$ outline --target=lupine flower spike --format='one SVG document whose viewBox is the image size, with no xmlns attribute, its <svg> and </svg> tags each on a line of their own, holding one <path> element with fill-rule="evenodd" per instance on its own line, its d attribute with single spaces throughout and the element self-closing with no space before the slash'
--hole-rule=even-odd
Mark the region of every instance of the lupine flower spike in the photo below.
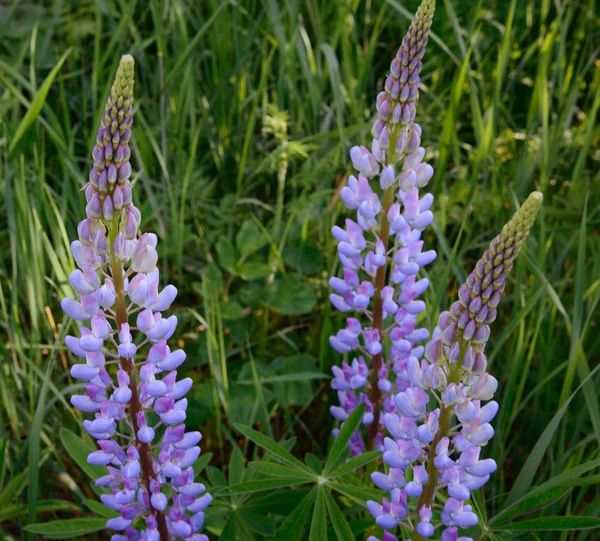
<svg viewBox="0 0 600 541">
<path fill-rule="evenodd" d="M 344 421 L 360 401 L 366 404 L 363 423 L 369 427 L 366 445 L 358 430 L 351 439 L 352 455 L 360 454 L 365 447 L 382 449 L 384 427 L 381 422 L 382 414 L 395 411 L 394 394 L 410 387 L 406 361 L 412 356 L 421 357 L 425 348 L 419 344 L 428 337 L 428 330 L 417 327 L 417 317 L 426 307 L 419 297 L 428 286 L 428 279 L 417 279 L 418 271 L 436 258 L 435 250 L 423 250 L 422 232 L 434 219 L 430 209 L 434 199 L 431 194 L 419 194 L 433 176 L 433 168 L 423 161 L 425 152 L 421 144 L 421 127 L 414 122 L 420 82 L 419 75 L 431 25 L 435 4 L 434 0 L 423 1 L 390 67 L 384 90 L 377 96 L 377 116 L 372 129 L 373 138 L 370 150 L 364 147 L 352 147 L 350 155 L 359 177 L 350 176 L 340 195 L 347 207 L 356 211 L 356 221 L 348 218 L 345 229 L 335 226 L 331 232 L 338 242 L 338 254 L 343 267 L 343 278 L 334 277 L 329 281 L 333 291 L 330 300 L 339 311 L 355 313 L 346 320 L 346 326 L 330 338 L 330 343 L 338 352 L 356 355 L 352 363 L 333 368 L 334 376 L 332 387 L 338 391 L 340 405 L 330 408 L 335 418 Z M 378 176 L 381 190 L 372 181 Z M 419 396 L 414 396 L 417 404 L 423 399 Z"/>
<path fill-rule="evenodd" d="M 107 527 L 118 532 L 112 536 L 112 541 L 186 539 L 190 541 L 208 541 L 207 536 L 199 533 L 204 521 L 204 510 L 212 501 L 203 484 L 194 482 L 193 464 L 200 454 L 200 432 L 185 432 L 186 394 L 192 384 L 190 377 L 177 381 L 177 369 L 187 358 L 182 350 L 171 350 L 167 344 L 177 325 L 177 316 L 163 317 L 161 313 L 170 307 L 178 291 L 170 284 L 160 291 L 156 234 L 139 232 L 141 214 L 132 202 L 130 151 L 129 144 L 133 114 L 134 59 L 128 55 L 122 57 L 93 149 L 94 164 L 85 191 L 87 202 L 86 217 L 78 226 L 79 239 L 70 245 L 78 268 L 71 273 L 69 280 L 80 299 L 64 299 L 61 306 L 68 315 L 82 323 L 79 337 L 67 336 L 65 341 L 71 352 L 83 361 L 71 368 L 71 376 L 85 383 L 86 394 L 72 396 L 71 403 L 83 412 L 94 414 L 94 420 L 84 420 L 84 428 L 97 441 L 99 449 L 88 456 L 88 463 L 107 467 L 107 473 L 95 482 L 107 491 L 100 498 L 106 506 L 119 512 L 119 517 L 108 520 Z"/>
<path fill-rule="evenodd" d="M 543 195 L 534 191 L 493 241 L 458 292 L 459 299 L 445 312 L 440 315 L 438 324 L 425 348 L 424 359 L 412 354 L 407 361 L 408 388 L 394 396 L 395 410 L 385 414 L 383 420 L 390 436 L 384 439 L 384 461 L 388 467 L 387 473 L 376 472 L 371 477 L 379 488 L 390 492 L 390 500 L 384 499 L 383 505 L 370 501 L 367 505 L 377 524 L 392 532 L 400 525 L 412 532 L 412 540 L 419 541 L 431 537 L 437 527 L 443 528 L 441 541 L 471 541 L 470 537 L 459 537 L 458 529 L 473 526 L 479 521 L 468 502 L 472 491 L 482 487 L 496 469 L 495 460 L 481 457 L 481 449 L 493 437 L 494 431 L 490 423 L 498 411 L 499 405 L 492 398 L 498 386 L 497 380 L 487 372 L 485 349 L 490 333 L 489 325 L 496 317 L 496 310 L 508 276 L 541 207 Z M 432 509 L 435 505 L 442 509 L 438 523 L 434 524 Z M 382 539 L 390 541 L 397 538 L 388 530 Z M 435 499 L 440 493 L 443 497 L 436 503 Z M 433 407 L 427 409 L 429 402 L 434 402 Z"/>
</svg>

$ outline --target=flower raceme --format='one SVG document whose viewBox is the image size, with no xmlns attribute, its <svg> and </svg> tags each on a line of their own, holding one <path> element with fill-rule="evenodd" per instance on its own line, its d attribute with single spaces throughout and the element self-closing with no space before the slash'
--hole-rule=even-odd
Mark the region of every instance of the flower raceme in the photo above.
<svg viewBox="0 0 600 541">
<path fill-rule="evenodd" d="M 190 377 L 177 381 L 177 369 L 186 359 L 183 350 L 171 350 L 167 343 L 177 327 L 177 316 L 162 317 L 176 297 L 177 289 L 170 284 L 160 290 L 156 234 L 139 232 L 141 214 L 132 202 L 130 153 L 129 144 L 133 114 L 134 60 L 127 55 L 122 57 L 93 149 L 94 164 L 85 191 L 87 201 L 86 218 L 78 226 L 79 239 L 70 245 L 78 268 L 71 273 L 69 280 L 80 299 L 63 298 L 62 307 L 69 316 L 82 323 L 79 337 L 67 336 L 65 341 L 72 353 L 83 360 L 71 368 L 71 376 L 85 383 L 85 394 L 72 396 L 71 403 L 83 412 L 95 414 L 93 420 L 84 420 L 84 428 L 97 441 L 99 448 L 88 456 L 88 463 L 107 467 L 107 473 L 95 482 L 108 491 L 100 497 L 106 506 L 121 514 L 107 521 L 107 528 L 121 532 L 112 536 L 112 541 L 185 539 L 191 541 L 208 541 L 207 536 L 199 533 L 204 521 L 204 510 L 212 500 L 201 483 L 195 483 L 193 465 L 200 453 L 201 432 L 185 432 L 187 400 L 183 398 L 193 383 Z"/>
<path fill-rule="evenodd" d="M 331 232 L 338 243 L 338 253 L 344 276 L 330 278 L 331 301 L 336 309 L 353 315 L 347 318 L 345 326 L 329 339 L 334 350 L 353 355 L 352 361 L 333 368 L 332 388 L 338 392 L 339 404 L 331 407 L 332 415 L 343 423 L 358 404 L 366 403 L 362 421 L 368 428 L 367 442 L 357 430 L 349 442 L 351 454 L 358 455 L 366 448 L 382 449 L 387 472 L 374 472 L 373 483 L 390 494 L 382 503 L 368 502 L 368 509 L 384 531 L 383 541 L 397 541 L 393 532 L 400 526 L 415 540 L 429 539 L 442 524 L 441 541 L 470 541 L 467 537 L 459 538 L 458 529 L 476 525 L 477 518 L 468 502 L 471 491 L 483 486 L 496 468 L 495 461 L 481 457 L 481 449 L 493 435 L 492 421 L 499 407 L 492 399 L 498 381 L 486 371 L 487 361 L 484 351 L 505 281 L 541 206 L 542 194 L 533 192 L 491 245 L 459 291 L 459 299 L 440 319 L 427 345 L 428 331 L 418 326 L 418 317 L 427 307 L 419 298 L 429 285 L 426 278 L 418 279 L 419 270 L 436 259 L 434 250 L 424 251 L 420 233 L 432 222 L 432 195 L 420 193 L 434 174 L 431 166 L 423 161 L 425 152 L 421 145 L 421 129 L 414 121 L 418 96 L 419 74 L 435 6 L 434 0 L 423 0 L 392 64 L 383 90 L 377 98 L 377 118 L 373 126 L 371 148 L 353 147 L 349 154 L 359 177 L 351 176 L 339 195 L 347 207 L 356 212 L 356 220 L 346 219 L 345 229 L 335 226 Z M 435 497 L 441 491 L 446 492 L 442 512 L 434 515 Z M 380 191 L 372 181 L 378 177 Z M 451 427 L 454 416 L 459 424 Z"/>
<path fill-rule="evenodd" d="M 441 541 L 471 541 L 468 537 L 458 537 L 458 529 L 477 525 L 477 518 L 468 502 L 472 491 L 482 487 L 496 469 L 495 460 L 481 457 L 481 450 L 495 434 L 490 423 L 500 407 L 492 398 L 499 383 L 488 371 L 485 349 L 490 333 L 489 325 L 496 317 L 496 310 L 508 276 L 539 211 L 543 198 L 541 193 L 533 192 L 493 241 L 459 290 L 459 298 L 448 311 L 442 312 L 421 360 L 413 354 L 407 361 L 409 387 L 394 396 L 395 410 L 384 415 L 383 420 L 390 436 L 385 438 L 383 459 L 388 468 L 387 473 L 375 472 L 371 478 L 378 487 L 390 492 L 390 499 L 385 499 L 383 505 L 370 501 L 367 506 L 379 526 L 394 531 L 400 524 L 411 531 L 411 524 L 416 524 L 413 534 L 414 541 L 431 537 L 434 533 L 432 509 L 436 495 L 442 492 L 444 504 L 439 519 L 444 527 Z M 384 536 L 385 541 L 397 539 L 389 531 Z M 413 512 L 410 505 L 411 498 L 416 502 Z M 434 405 L 428 409 L 432 396 Z M 458 422 L 452 426 L 454 416 Z"/>
<path fill-rule="evenodd" d="M 341 312 L 354 312 L 356 316 L 346 319 L 346 326 L 329 339 L 332 347 L 340 353 L 356 352 L 357 356 L 353 362 L 333 369 L 335 377 L 331 386 L 338 391 L 340 405 L 330 408 L 333 416 L 343 422 L 358 403 L 364 402 L 366 406 L 362 422 L 369 427 L 366 445 L 358 430 L 351 440 L 351 454 L 360 454 L 365 447 L 383 449 L 383 427 L 381 414 L 396 411 L 392 392 L 405 391 L 410 385 L 406 363 L 411 356 L 421 357 L 425 348 L 421 344 L 428 336 L 428 331 L 417 326 L 418 315 L 425 310 L 425 303 L 419 298 L 428 286 L 428 279 L 417 279 L 418 271 L 436 258 L 435 250 L 425 250 L 421 235 L 433 218 L 430 208 L 433 202 L 432 194 L 419 195 L 433 175 L 433 168 L 424 161 L 425 150 L 421 145 L 421 127 L 414 122 L 418 97 L 419 75 L 431 25 L 435 1 L 425 0 L 419 9 L 391 65 L 384 89 L 377 97 L 377 117 L 373 125 L 371 149 L 364 147 L 352 147 L 350 157 L 359 177 L 350 176 L 340 195 L 347 208 L 356 211 L 356 220 L 347 219 L 345 229 L 335 226 L 331 232 L 338 243 L 338 252 L 344 276 L 330 279 L 330 285 L 334 292 L 330 297 L 332 304 Z M 379 176 L 380 195 L 372 180 Z M 387 338 L 392 346 L 384 353 L 384 343 Z"/>
</svg>

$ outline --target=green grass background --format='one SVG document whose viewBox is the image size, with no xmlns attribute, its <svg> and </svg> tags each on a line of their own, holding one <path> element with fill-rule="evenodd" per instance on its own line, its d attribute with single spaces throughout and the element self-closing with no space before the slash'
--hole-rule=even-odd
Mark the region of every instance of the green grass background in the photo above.
<svg viewBox="0 0 600 541">
<path fill-rule="evenodd" d="M 368 140 L 375 98 L 418 2 L 389 0 L 134 1 L 130 0 L 30 2 L 23 0 L 0 5 L 0 504 L 0 538 L 21 540 L 23 524 L 91 514 L 82 501 L 94 497 L 87 478 L 66 451 L 59 428 L 82 434 L 81 417 L 67 402 L 77 388 L 67 372 L 71 361 L 61 339 L 75 324 L 64 325 L 59 299 L 71 294 L 67 278 L 74 265 L 68 247 L 85 212 L 83 195 L 97 124 L 121 54 L 130 53 L 136 58 L 136 105 L 132 151 L 136 203 L 143 212 L 143 228 L 158 233 L 161 275 L 180 289 L 174 311 L 181 322 L 175 340 L 188 351 L 187 373 L 197 382 L 191 394 L 188 424 L 204 431 L 203 452 L 212 452 L 212 466 L 226 469 L 233 447 L 244 442 L 232 424 L 243 421 L 278 439 L 296 435 L 295 454 L 323 456 L 333 423 L 327 407 L 335 398 L 323 376 L 341 359 L 326 342 L 343 321 L 328 304 L 328 276 L 338 271 L 330 228 L 345 217 L 336 193 L 351 170 L 347 150 Z M 500 465 L 484 492 L 489 514 L 517 481 L 526 487 L 599 457 L 600 419 L 597 376 L 575 395 L 563 418 L 518 477 L 545 428 L 600 359 L 600 250 L 599 183 L 600 25 L 595 0 L 439 1 L 424 65 L 417 119 L 423 127 L 423 143 L 437 172 L 431 183 L 436 220 L 424 240 L 440 254 L 428 272 L 432 285 L 426 295 L 430 327 L 493 236 L 532 189 L 544 192 L 545 204 L 513 275 L 493 329 L 489 352 L 491 372 L 500 380 L 495 436 L 487 451 Z M 600 515 L 600 492 L 594 483 L 573 490 L 550 507 L 548 514 Z M 597 531 L 528 533 L 526 539 L 596 539 Z"/>
</svg>

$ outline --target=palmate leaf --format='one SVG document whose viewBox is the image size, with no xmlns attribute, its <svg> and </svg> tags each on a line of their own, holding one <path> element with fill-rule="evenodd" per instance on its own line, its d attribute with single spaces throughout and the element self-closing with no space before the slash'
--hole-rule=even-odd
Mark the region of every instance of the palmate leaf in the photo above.
<svg viewBox="0 0 600 541">
<path fill-rule="evenodd" d="M 354 539 L 354 535 L 342 512 L 336 503 L 329 490 L 325 492 L 325 497 L 328 513 L 335 533 L 337 537 L 338 541 L 344 541 Z"/>
<path fill-rule="evenodd" d="M 294 478 L 305 479 L 305 483 L 313 482 L 317 479 L 317 475 L 312 472 L 307 472 L 274 463 L 257 461 L 249 463 L 249 467 L 259 472 L 272 477 L 281 478 Z"/>
<path fill-rule="evenodd" d="M 239 424 L 235 424 L 236 429 L 252 441 L 258 445 L 271 453 L 273 457 L 289 465 L 298 470 L 310 473 L 310 469 L 280 445 L 261 433 L 249 427 Z"/>
<path fill-rule="evenodd" d="M 315 487 L 307 494 L 296 508 L 281 524 L 273 541 L 297 541 L 304 539 L 303 534 L 309 515 L 311 509 L 316 496 L 317 488 Z"/>
<path fill-rule="evenodd" d="M 325 491 L 326 491 L 322 484 L 317 486 L 317 495 L 311 523 L 309 541 L 324 541 L 327 537 L 327 518 L 326 514 Z"/>
<path fill-rule="evenodd" d="M 360 424 L 366 404 L 362 403 L 357 406 L 344 423 L 339 433 L 332 446 L 326 461 L 324 469 L 324 476 L 326 476 L 338 465 L 341 456 L 352 436 Z"/>
</svg>

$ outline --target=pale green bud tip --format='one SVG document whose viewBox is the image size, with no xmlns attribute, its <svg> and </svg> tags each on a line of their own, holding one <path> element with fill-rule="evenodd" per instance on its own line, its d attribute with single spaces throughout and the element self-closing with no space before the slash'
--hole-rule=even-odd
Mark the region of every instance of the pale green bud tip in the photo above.
<svg viewBox="0 0 600 541">
<path fill-rule="evenodd" d="M 111 92 L 114 101 L 117 102 L 121 97 L 125 100 L 133 98 L 134 78 L 134 58 L 130 55 L 122 55 L 117 71 Z"/>
<path fill-rule="evenodd" d="M 507 240 L 514 237 L 516 242 L 522 241 L 528 234 L 543 203 L 543 193 L 536 191 L 531 193 L 514 215 L 510 221 L 503 227 L 502 232 L 500 236 L 502 240 Z"/>
</svg>

